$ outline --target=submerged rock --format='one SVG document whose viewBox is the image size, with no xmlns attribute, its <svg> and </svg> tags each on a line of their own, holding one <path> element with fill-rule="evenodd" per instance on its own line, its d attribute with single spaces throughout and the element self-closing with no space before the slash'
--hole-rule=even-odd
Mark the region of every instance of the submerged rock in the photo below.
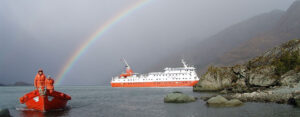
<svg viewBox="0 0 300 117">
<path fill-rule="evenodd" d="M 192 96 L 189 96 L 180 92 L 177 91 L 172 93 L 166 94 L 168 95 L 164 97 L 164 102 L 167 103 L 183 103 L 192 102 L 196 101 L 196 98 Z"/>
<path fill-rule="evenodd" d="M 230 101 L 226 102 L 226 106 L 230 106 L 231 107 L 235 106 L 239 106 L 243 104 L 244 103 L 237 99 L 231 99 L 233 100 L 228 100 Z"/>
<path fill-rule="evenodd" d="M 219 92 L 222 94 L 227 94 L 229 92 L 225 89 Z"/>
<path fill-rule="evenodd" d="M 219 95 L 218 96 L 210 98 L 211 99 L 207 100 L 207 104 L 212 105 L 217 105 L 224 104 L 229 101 L 225 98 Z"/>
<path fill-rule="evenodd" d="M 239 106 L 243 104 L 244 103 L 237 99 L 228 100 L 225 98 L 219 95 L 218 96 L 210 98 L 211 99 L 207 100 L 207 104 L 210 106 L 223 107 L 230 107 Z"/>
<path fill-rule="evenodd" d="M 11 117 L 8 109 L 6 108 L 4 109 L 0 109 L 0 117 Z"/>
</svg>

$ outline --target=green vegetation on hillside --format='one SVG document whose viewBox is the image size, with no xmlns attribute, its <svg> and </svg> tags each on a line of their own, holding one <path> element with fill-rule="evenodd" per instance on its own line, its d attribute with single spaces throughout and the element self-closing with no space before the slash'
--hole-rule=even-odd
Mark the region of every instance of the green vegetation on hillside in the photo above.
<svg viewBox="0 0 300 117">
<path fill-rule="evenodd" d="M 295 68 L 299 69 L 300 67 L 300 63 L 299 50 L 294 52 L 289 52 L 287 51 L 284 53 L 277 59 L 273 62 L 273 64 L 276 68 L 275 69 L 275 74 L 279 76 L 280 76 L 287 72 L 291 70 L 294 70 Z"/>
</svg>

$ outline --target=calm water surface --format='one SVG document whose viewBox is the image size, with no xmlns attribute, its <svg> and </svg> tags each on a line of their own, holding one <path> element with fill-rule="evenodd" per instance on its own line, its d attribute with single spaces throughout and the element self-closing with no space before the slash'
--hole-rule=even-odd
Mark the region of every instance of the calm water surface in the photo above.
<svg viewBox="0 0 300 117">
<path fill-rule="evenodd" d="M 175 91 L 180 91 L 184 93 L 198 97 L 209 94 L 205 93 L 198 93 L 192 92 L 192 88 L 116 88 L 96 86 L 67 86 L 65 87 L 56 87 L 56 90 L 62 92 L 66 93 L 72 96 L 72 100 L 68 102 L 68 107 L 64 110 L 58 110 L 56 111 L 43 113 L 25 109 L 25 106 L 19 103 L 18 99 L 27 92 L 33 90 L 33 87 L 0 87 L 0 108 L 9 108 L 11 115 L 16 117 L 21 116 L 34 116 L 38 117 L 49 116 L 60 116 L 83 117 L 300 117 L 300 108 L 299 108 L 284 104 L 266 103 L 246 103 L 242 106 L 229 108 L 219 108 L 207 107 L 204 101 L 198 99 L 196 102 L 183 104 L 171 104 L 163 102 L 163 98 L 167 93 Z"/>
</svg>

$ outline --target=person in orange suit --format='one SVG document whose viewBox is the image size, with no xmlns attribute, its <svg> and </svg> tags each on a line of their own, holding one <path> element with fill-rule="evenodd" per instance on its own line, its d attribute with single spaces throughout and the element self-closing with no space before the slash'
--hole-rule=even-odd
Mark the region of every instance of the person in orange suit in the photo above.
<svg viewBox="0 0 300 117">
<path fill-rule="evenodd" d="M 36 89 L 38 89 L 40 94 L 44 94 L 45 81 L 46 77 L 44 74 L 42 69 L 39 69 L 39 70 L 36 76 L 35 75 L 34 85 Z"/>
<path fill-rule="evenodd" d="M 46 78 L 45 85 L 46 83 L 46 88 L 49 92 L 51 94 L 54 90 L 54 80 L 49 76 L 50 77 Z"/>
</svg>

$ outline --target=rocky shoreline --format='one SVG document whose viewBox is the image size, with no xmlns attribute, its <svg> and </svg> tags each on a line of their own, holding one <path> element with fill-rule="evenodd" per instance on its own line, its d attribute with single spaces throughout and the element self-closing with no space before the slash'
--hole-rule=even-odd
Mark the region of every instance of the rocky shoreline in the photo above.
<svg viewBox="0 0 300 117">
<path fill-rule="evenodd" d="M 285 43 L 266 52 L 261 56 L 255 58 L 243 64 L 227 67 L 217 67 L 213 66 L 209 67 L 206 73 L 202 75 L 198 83 L 193 87 L 193 91 L 198 92 L 210 91 L 219 92 L 228 99 L 238 99 L 244 102 L 266 102 L 287 103 L 296 104 L 298 99 L 300 103 L 300 50 L 300 40 L 292 40 Z M 211 97 L 201 97 L 206 100 Z"/>
<path fill-rule="evenodd" d="M 283 103 L 289 104 L 293 104 L 297 105 L 295 101 L 298 100 L 300 101 L 300 89 L 299 87 L 295 88 L 285 87 L 278 87 L 270 89 L 259 91 L 261 90 L 251 92 L 249 93 L 225 93 L 221 94 L 222 96 L 227 98 L 228 99 L 237 99 L 244 102 L 273 102 L 282 104 Z M 206 101 L 211 98 L 216 96 L 217 95 L 213 95 L 209 96 L 199 98 L 202 99 Z M 300 104 L 300 103 L 298 104 L 299 106 Z"/>
</svg>

